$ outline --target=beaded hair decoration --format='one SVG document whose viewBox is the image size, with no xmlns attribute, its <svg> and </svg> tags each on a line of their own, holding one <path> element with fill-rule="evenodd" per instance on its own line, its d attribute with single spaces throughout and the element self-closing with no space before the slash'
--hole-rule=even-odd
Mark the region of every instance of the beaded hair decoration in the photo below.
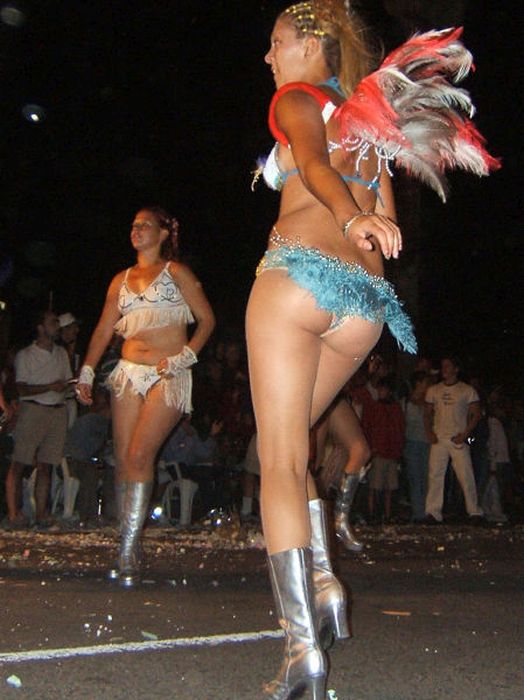
<svg viewBox="0 0 524 700">
<path fill-rule="evenodd" d="M 303 33 L 320 37 L 325 36 L 326 32 L 320 27 L 320 23 L 314 8 L 313 3 L 309 2 L 302 2 L 289 6 L 284 12 L 284 14 L 291 16 L 297 29 Z"/>
<path fill-rule="evenodd" d="M 344 8 L 346 17 L 349 17 L 352 11 L 350 0 L 324 0 L 322 3 L 318 2 L 302 2 L 291 5 L 284 12 L 284 14 L 290 16 L 296 28 L 302 33 L 316 36 L 322 38 L 328 33 L 322 26 L 323 22 L 331 23 L 340 21 L 340 10 Z"/>
</svg>

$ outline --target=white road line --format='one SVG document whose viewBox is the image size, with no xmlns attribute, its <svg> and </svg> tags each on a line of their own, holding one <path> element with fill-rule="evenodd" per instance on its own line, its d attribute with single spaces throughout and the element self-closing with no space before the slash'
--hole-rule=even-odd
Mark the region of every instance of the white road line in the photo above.
<svg viewBox="0 0 524 700">
<path fill-rule="evenodd" d="M 42 661 L 77 657 L 127 653 L 162 651 L 178 647 L 209 646 L 232 643 L 240 643 L 280 638 L 284 633 L 280 630 L 263 630 L 258 632 L 252 632 L 168 639 L 155 641 L 133 642 L 113 644 L 105 644 L 89 646 L 57 649 L 45 649 L 17 652 L 0 653 L 0 664 L 7 663 L 20 663 L 34 661 Z"/>
</svg>

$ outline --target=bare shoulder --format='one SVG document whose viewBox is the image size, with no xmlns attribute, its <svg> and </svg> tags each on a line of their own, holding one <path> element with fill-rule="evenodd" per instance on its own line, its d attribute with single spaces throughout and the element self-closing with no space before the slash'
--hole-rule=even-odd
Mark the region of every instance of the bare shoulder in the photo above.
<svg viewBox="0 0 524 700">
<path fill-rule="evenodd" d="M 280 115 L 289 111 L 293 112 L 297 111 L 301 111 L 305 109 L 314 109 L 320 112 L 319 103 L 314 96 L 297 85 L 297 87 L 288 91 L 281 95 L 276 103 L 275 108 L 278 115 Z"/>
<path fill-rule="evenodd" d="M 126 270 L 123 270 L 116 274 L 112 279 L 109 285 L 107 295 L 111 296 L 118 292 L 125 278 Z"/>
<path fill-rule="evenodd" d="M 119 285 L 123 282 L 127 272 L 127 269 L 125 269 L 115 274 L 115 275 L 112 279 L 110 285 Z"/>
<path fill-rule="evenodd" d="M 178 261 L 170 261 L 168 269 L 170 274 L 177 283 L 181 285 L 188 284 L 196 284 L 200 286 L 200 283 L 190 267 L 183 263 Z"/>
</svg>

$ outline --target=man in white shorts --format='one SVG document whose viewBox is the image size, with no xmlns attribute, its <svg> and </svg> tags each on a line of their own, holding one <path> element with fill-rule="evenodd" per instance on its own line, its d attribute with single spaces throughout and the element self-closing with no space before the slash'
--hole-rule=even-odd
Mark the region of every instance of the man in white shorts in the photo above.
<svg viewBox="0 0 524 700">
<path fill-rule="evenodd" d="M 19 413 L 14 433 L 13 461 L 9 469 L 6 480 L 6 497 L 8 508 L 8 519 L 12 525 L 23 524 L 23 516 L 20 510 L 22 477 L 26 470 L 36 466 L 38 470 L 35 488 L 36 520 L 42 522 L 46 519 L 51 479 L 51 466 L 59 464 L 62 460 L 67 428 L 67 414 L 65 394 L 72 373 L 66 350 L 55 343 L 59 333 L 59 322 L 55 313 L 48 310 L 38 314 L 36 325 L 37 337 L 33 343 L 19 351 L 15 358 L 16 383 L 20 404 Z"/>
</svg>

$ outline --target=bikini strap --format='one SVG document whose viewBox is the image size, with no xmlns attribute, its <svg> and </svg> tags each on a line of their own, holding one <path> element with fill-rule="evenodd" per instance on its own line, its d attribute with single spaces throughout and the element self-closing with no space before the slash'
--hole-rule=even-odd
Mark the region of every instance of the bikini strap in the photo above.
<svg viewBox="0 0 524 700">
<path fill-rule="evenodd" d="M 282 86 L 274 95 L 271 101 L 269 111 L 269 127 L 273 136 L 281 143 L 285 146 L 289 146 L 289 142 L 285 135 L 278 127 L 276 123 L 275 113 L 276 105 L 281 96 L 290 91 L 297 90 L 308 93 L 314 97 L 323 111 L 328 103 L 334 104 L 327 94 L 317 87 L 305 82 L 291 82 Z"/>
</svg>

